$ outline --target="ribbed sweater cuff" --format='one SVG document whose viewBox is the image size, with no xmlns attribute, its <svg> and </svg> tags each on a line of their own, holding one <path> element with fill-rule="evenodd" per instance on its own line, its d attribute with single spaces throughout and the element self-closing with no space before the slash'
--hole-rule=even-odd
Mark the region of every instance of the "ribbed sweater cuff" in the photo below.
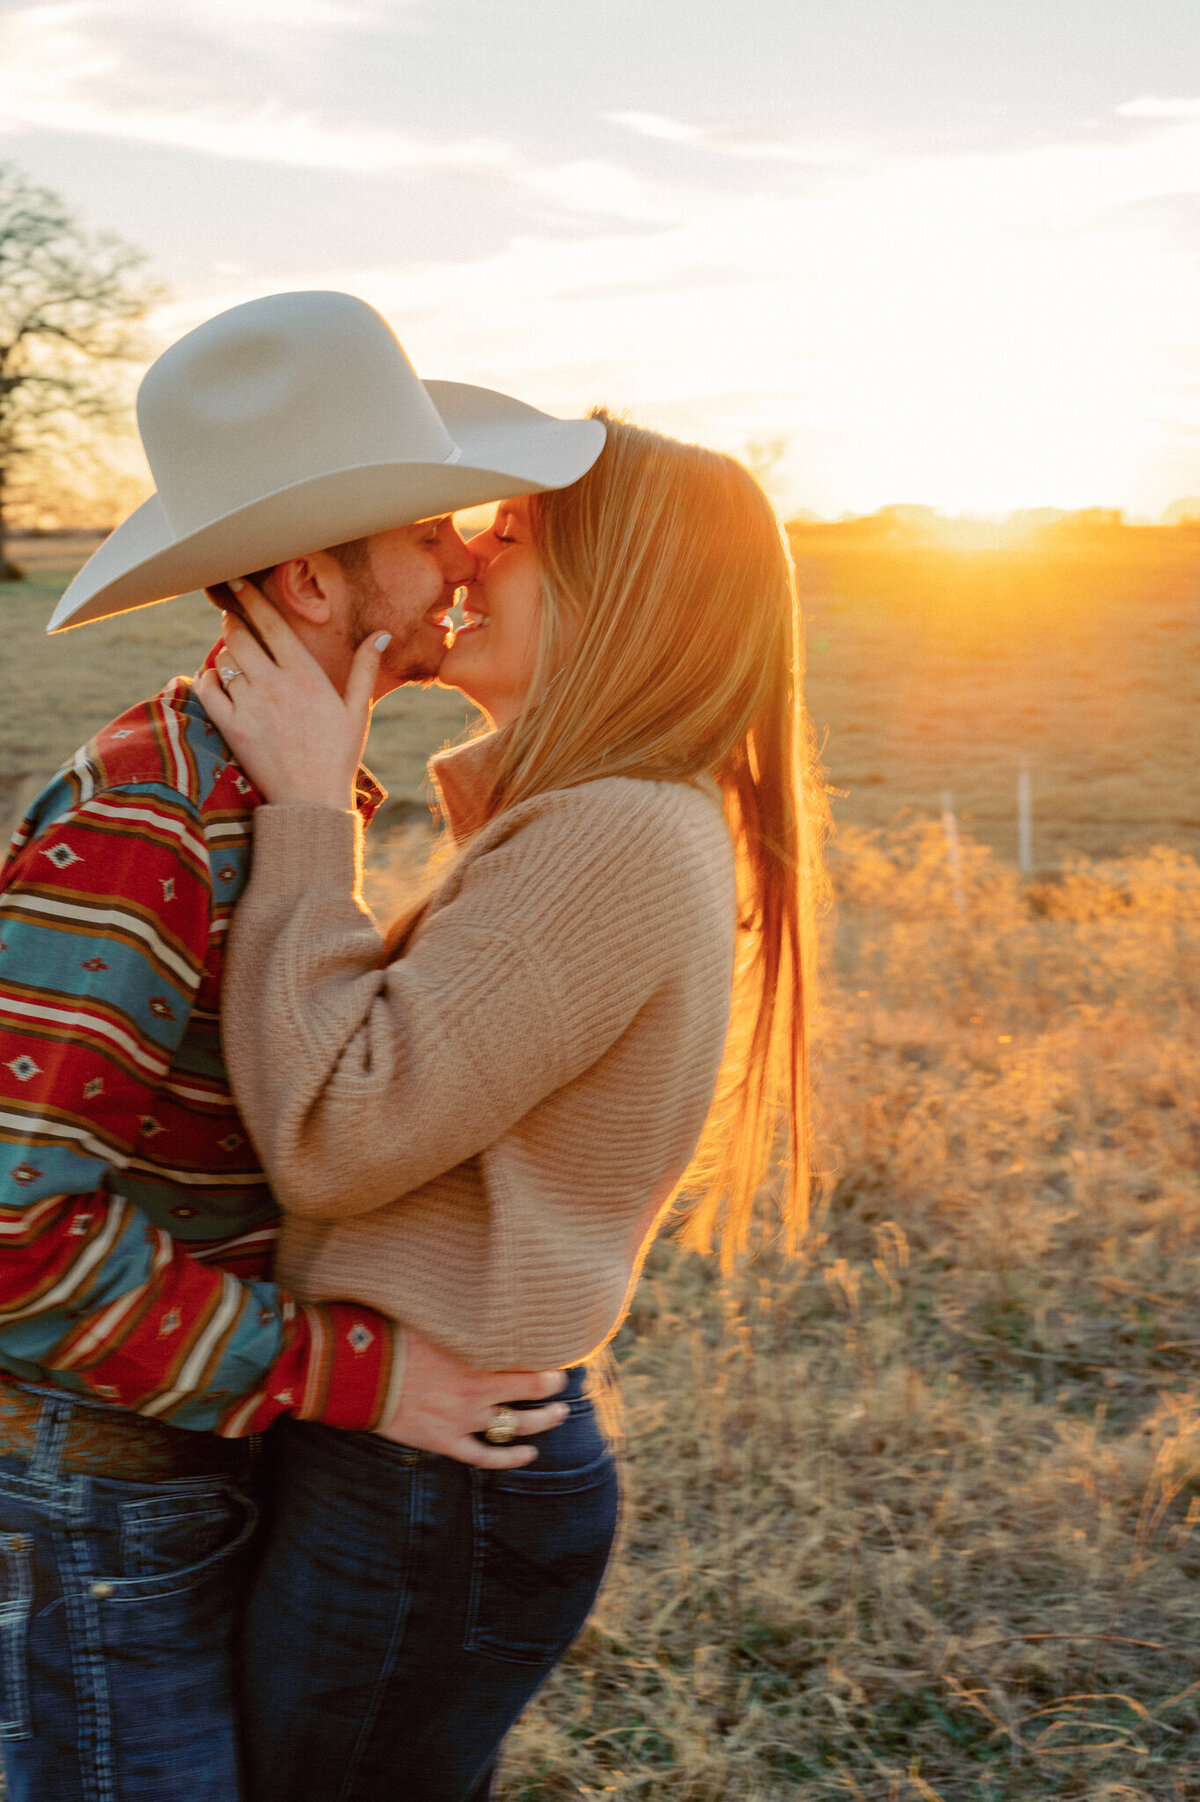
<svg viewBox="0 0 1200 1802">
<path fill-rule="evenodd" d="M 275 901 L 284 902 L 315 888 L 336 888 L 348 894 L 357 889 L 362 869 L 363 822 L 357 812 L 322 804 L 296 803 L 259 805 L 254 814 L 253 879 L 259 892 L 266 885 Z"/>
</svg>

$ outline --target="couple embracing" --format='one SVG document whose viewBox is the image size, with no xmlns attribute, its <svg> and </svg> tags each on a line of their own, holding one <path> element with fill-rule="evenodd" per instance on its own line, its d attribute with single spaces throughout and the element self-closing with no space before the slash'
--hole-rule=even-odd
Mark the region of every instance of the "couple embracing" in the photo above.
<svg viewBox="0 0 1200 1802">
<path fill-rule="evenodd" d="M 784 1232 L 794 1236 L 807 1189 L 806 1001 L 816 809 L 800 688 L 796 599 L 787 547 L 766 497 L 736 461 L 606 417 L 561 422 L 491 390 L 418 379 L 384 321 L 353 296 L 279 295 L 225 312 L 167 350 L 142 383 L 138 420 L 158 491 L 102 545 L 62 598 L 52 631 L 204 588 L 226 604 L 220 639 L 202 672 L 129 709 L 65 764 L 18 829 L 0 883 L 0 1729 L 11 1802 L 482 1802 L 506 1731 L 587 1618 L 617 1529 L 618 1475 L 589 1391 L 588 1366 L 621 1323 L 646 1246 L 677 1193 L 689 1194 L 693 1244 L 744 1245 L 757 1190 L 785 1170 Z M 472 699 L 490 726 L 432 763 L 449 842 L 417 904 L 380 928 L 360 899 L 362 833 L 383 795 L 361 764 L 372 702 L 404 683 L 437 678 Z M 495 500 L 494 524 L 464 543 L 453 512 Z M 461 589 L 467 624 L 451 634 L 447 614 Z"/>
</svg>

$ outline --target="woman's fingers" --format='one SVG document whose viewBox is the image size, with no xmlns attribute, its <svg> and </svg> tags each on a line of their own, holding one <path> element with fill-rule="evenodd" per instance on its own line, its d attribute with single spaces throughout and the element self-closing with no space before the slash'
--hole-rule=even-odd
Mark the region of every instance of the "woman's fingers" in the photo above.
<svg viewBox="0 0 1200 1802">
<path fill-rule="evenodd" d="M 567 1375 L 561 1368 L 542 1371 L 509 1371 L 479 1376 L 482 1400 L 494 1406 L 517 1401 L 546 1401 L 555 1396 L 567 1385 Z"/>
<path fill-rule="evenodd" d="M 233 580 L 228 585 L 235 595 L 238 603 L 268 648 L 270 656 L 279 664 L 298 649 L 308 656 L 298 639 L 279 612 L 252 583 L 244 580 Z M 239 628 L 244 631 L 245 627 L 238 621 Z M 260 656 L 265 654 L 256 646 Z M 228 618 L 237 617 L 231 613 Z"/>
<path fill-rule="evenodd" d="M 512 1410 L 517 1420 L 513 1430 L 518 1436 L 525 1437 L 549 1431 L 562 1424 L 570 1414 L 567 1404 L 554 1402 L 532 1409 Z"/>
<path fill-rule="evenodd" d="M 224 606 L 222 614 L 222 633 L 234 664 L 252 678 L 262 679 L 274 665 L 298 673 L 319 669 L 319 665 L 281 614 L 252 583 L 239 579 L 222 585 L 235 596 L 236 607 Z M 220 592 L 209 589 L 209 598 L 221 603 Z"/>
<path fill-rule="evenodd" d="M 344 702 L 351 719 L 360 719 L 363 724 L 364 738 L 383 654 L 393 637 L 389 632 L 371 633 L 356 651 L 344 694 Z"/>
<path fill-rule="evenodd" d="M 448 1443 L 444 1449 L 446 1454 L 481 1468 L 511 1469 L 535 1461 L 536 1449 L 515 1444 L 495 1446 L 482 1442 L 476 1435 L 469 1435 Z M 511 1411 L 513 1418 L 512 1432 L 520 1439 L 551 1431 L 563 1424 L 570 1414 L 566 1403 L 552 1402 L 539 1407 Z M 478 1431 L 483 1432 L 489 1422 L 483 1418 Z"/>
<path fill-rule="evenodd" d="M 518 1446 L 502 1447 L 492 1447 L 470 1438 L 446 1447 L 443 1455 L 449 1456 L 459 1461 L 481 1469 L 500 1470 L 516 1469 L 534 1462 L 537 1456 L 535 1448 Z"/>
<path fill-rule="evenodd" d="M 251 667 L 258 658 L 267 666 L 277 661 L 258 625 L 251 623 L 245 600 L 233 595 L 233 585 L 227 582 L 205 589 L 206 596 L 222 611 L 222 635 L 226 643 L 240 635 L 243 641 L 241 647 Z M 258 596 L 258 591 L 249 584 L 240 581 L 238 585 L 244 597 Z M 260 598 L 260 604 L 272 614 L 276 611 Z M 254 647 L 252 652 L 245 648 L 246 640 Z M 230 643 L 230 656 L 234 656 L 235 646 Z"/>
<path fill-rule="evenodd" d="M 219 660 L 219 668 L 231 666 L 241 670 L 249 680 L 263 680 L 277 661 L 256 640 L 253 633 L 233 613 L 222 613 L 222 639 L 224 647 Z"/>
<path fill-rule="evenodd" d="M 222 732 L 231 720 L 233 711 L 232 704 L 225 692 L 215 669 L 206 667 L 198 674 L 193 686 L 193 691 L 211 720 Z"/>
<path fill-rule="evenodd" d="M 474 1435 L 463 1435 L 457 1438 L 447 1433 L 446 1442 L 435 1448 L 443 1454 L 479 1468 L 496 1470 L 515 1469 L 535 1461 L 537 1453 L 535 1448 L 516 1443 L 500 1446 L 491 1445 Z M 516 1423 L 512 1429 L 519 1439 L 551 1431 L 567 1420 L 569 1410 L 565 1403 L 551 1403 L 534 1409 L 514 1411 Z M 483 1431 L 488 1422 L 483 1419 L 479 1430 Z"/>
</svg>

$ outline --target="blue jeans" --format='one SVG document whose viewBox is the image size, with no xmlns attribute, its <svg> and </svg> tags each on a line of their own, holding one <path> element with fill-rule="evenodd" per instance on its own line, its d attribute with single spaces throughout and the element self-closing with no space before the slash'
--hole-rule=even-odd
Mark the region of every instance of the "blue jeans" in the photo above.
<svg viewBox="0 0 1200 1802">
<path fill-rule="evenodd" d="M 46 1400 L 30 1456 L 0 1456 L 0 1732 L 10 1802 L 236 1802 L 241 1793 L 233 1698 L 233 1640 L 250 1573 L 245 1559 L 258 1517 L 252 1494 L 253 1454 L 246 1442 L 212 1440 L 212 1475 L 131 1482 L 62 1468 L 62 1440 L 71 1417 L 95 1420 L 95 1411 L 62 1398 Z"/>
<path fill-rule="evenodd" d="M 485 1472 L 364 1434 L 287 1421 L 273 1428 L 266 1447 L 274 1498 L 264 1557 L 247 1613 L 241 1677 L 248 1797 L 266 1802 L 485 1802 L 500 1741 L 582 1626 L 599 1587 L 617 1523 L 616 1466 L 576 1370 L 563 1394 L 572 1412 L 564 1425 L 531 1441 L 540 1452 L 532 1467 L 505 1473 Z"/>
</svg>

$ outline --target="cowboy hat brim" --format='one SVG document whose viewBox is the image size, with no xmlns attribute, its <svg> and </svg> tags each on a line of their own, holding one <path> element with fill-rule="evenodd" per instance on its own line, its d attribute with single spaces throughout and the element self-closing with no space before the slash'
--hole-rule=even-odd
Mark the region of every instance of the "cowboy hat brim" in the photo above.
<svg viewBox="0 0 1200 1802">
<path fill-rule="evenodd" d="M 49 634 L 157 603 L 324 547 L 514 495 L 564 487 L 581 478 L 604 447 L 605 428 L 598 420 L 557 420 L 503 394 L 465 384 L 431 381 L 424 384 L 459 452 L 455 461 L 431 463 L 402 460 L 333 470 L 280 489 L 177 536 L 158 495 L 151 496 L 103 542 L 65 591 L 46 628 Z"/>
</svg>

